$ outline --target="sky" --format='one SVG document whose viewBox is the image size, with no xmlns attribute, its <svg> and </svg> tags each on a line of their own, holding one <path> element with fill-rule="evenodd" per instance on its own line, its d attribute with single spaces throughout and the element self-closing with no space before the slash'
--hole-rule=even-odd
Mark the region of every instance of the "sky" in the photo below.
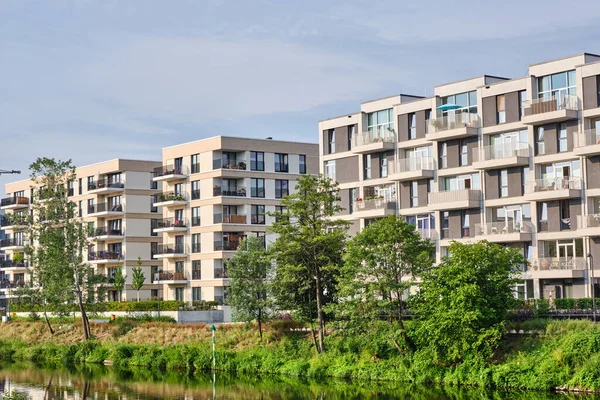
<svg viewBox="0 0 600 400">
<path fill-rule="evenodd" d="M 21 169 L 22 175 L 0 175 L 0 185 L 29 176 L 27 166 L 38 157 L 69 159 L 80 166 L 120 157 L 160 160 L 162 147 L 219 135 L 224 135 L 318 142 L 318 120 L 359 111 L 360 102 L 402 93 L 431 96 L 435 85 L 485 74 L 499 75 L 511 78 L 525 76 L 529 64 L 584 52 L 600 53 L 600 6 L 596 0 L 581 0 L 573 4 L 562 1 L 405 1 L 305 0 L 301 1 L 131 0 L 0 0 L 0 169 Z"/>
</svg>

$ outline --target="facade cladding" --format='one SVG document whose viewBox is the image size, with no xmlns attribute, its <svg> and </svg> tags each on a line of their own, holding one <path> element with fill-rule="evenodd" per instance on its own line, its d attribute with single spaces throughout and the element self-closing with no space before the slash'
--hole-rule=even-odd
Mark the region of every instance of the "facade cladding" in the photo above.
<svg viewBox="0 0 600 400">
<path fill-rule="evenodd" d="M 416 226 L 421 235 L 435 242 L 437 262 L 447 254 L 451 241 L 468 242 L 486 240 L 519 249 L 529 262 L 521 268 L 521 280 L 516 289 L 519 298 L 571 298 L 590 297 L 592 289 L 590 267 L 594 268 L 596 278 L 600 273 L 600 55 L 582 54 L 563 59 L 531 65 L 527 77 L 515 79 L 485 76 L 437 86 L 431 98 L 403 95 L 362 103 L 359 112 L 319 122 L 320 169 L 322 173 L 340 182 L 342 212 L 340 216 L 352 222 L 351 233 L 356 233 L 373 221 L 387 215 L 401 215 Z"/>
</svg>

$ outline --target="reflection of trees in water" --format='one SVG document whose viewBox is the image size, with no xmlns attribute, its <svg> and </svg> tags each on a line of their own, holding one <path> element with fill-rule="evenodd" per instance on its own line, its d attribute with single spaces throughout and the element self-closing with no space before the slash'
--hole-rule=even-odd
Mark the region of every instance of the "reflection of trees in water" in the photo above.
<svg viewBox="0 0 600 400">
<path fill-rule="evenodd" d="M 173 371 L 164 372 L 140 368 L 125 370 L 93 365 L 88 365 L 68 370 L 55 370 L 14 365 L 0 371 L 0 382 L 7 380 L 15 385 L 34 386 L 39 389 L 38 393 L 44 393 L 44 400 L 99 398 L 122 400 L 138 399 L 142 400 L 165 399 L 260 399 L 269 400 L 292 399 L 375 399 L 444 400 L 514 400 L 578 399 L 583 400 L 600 399 L 600 397 L 562 395 L 540 392 L 512 392 L 492 391 L 451 387 L 439 388 L 432 385 L 412 385 L 382 382 L 350 382 L 332 379 L 322 380 L 305 380 L 296 378 L 253 375 L 234 375 L 230 374 L 216 375 L 215 397 L 213 391 L 213 375 L 208 373 L 188 374 L 180 374 Z"/>
</svg>

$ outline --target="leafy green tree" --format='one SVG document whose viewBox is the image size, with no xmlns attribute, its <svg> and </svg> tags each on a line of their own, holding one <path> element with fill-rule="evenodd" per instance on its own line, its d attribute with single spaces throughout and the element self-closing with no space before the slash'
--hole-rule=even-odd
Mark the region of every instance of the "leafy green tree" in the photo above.
<svg viewBox="0 0 600 400">
<path fill-rule="evenodd" d="M 77 205 L 68 198 L 68 184 L 76 179 L 75 168 L 70 161 L 63 161 L 47 158 L 39 158 L 29 166 L 35 194 L 35 201 L 32 206 L 33 212 L 28 218 L 28 224 L 25 233 L 28 243 L 26 253 L 33 267 L 31 276 L 32 286 L 37 289 L 44 305 L 53 304 L 57 307 L 76 302 L 80 311 L 85 340 L 89 339 L 91 333 L 85 305 L 94 299 L 93 290 L 97 277 L 82 257 L 88 244 L 86 227 L 83 221 L 76 216 Z"/>
<path fill-rule="evenodd" d="M 227 271 L 230 281 L 227 290 L 227 298 L 234 311 L 233 315 L 235 320 L 247 322 L 256 321 L 258 326 L 259 335 L 262 341 L 262 324 L 270 318 L 273 311 L 273 303 L 270 291 L 273 268 L 265 250 L 263 239 L 255 236 L 251 236 L 241 242 L 236 252 L 227 265 Z"/>
<path fill-rule="evenodd" d="M 435 246 L 428 240 L 422 239 L 414 226 L 405 222 L 402 217 L 388 216 L 370 224 L 348 242 L 339 287 L 339 296 L 344 299 L 334 308 L 340 312 L 341 320 L 348 321 L 346 329 L 356 328 L 364 332 L 374 321 L 384 317 L 390 322 L 395 321 L 399 326 L 399 333 L 406 346 L 412 350 L 414 346 L 408 339 L 402 319 L 404 310 L 403 297 L 414 283 L 415 277 L 431 268 L 434 258 Z M 394 339 L 395 346 L 400 347 L 399 343 Z"/>
<path fill-rule="evenodd" d="M 274 292 L 279 306 L 283 309 L 292 310 L 299 319 L 311 323 L 311 330 L 317 352 L 325 351 L 324 339 L 326 318 L 324 309 L 327 305 L 336 299 L 337 284 L 346 238 L 348 222 L 333 217 L 343 209 L 338 205 L 339 197 L 338 184 L 321 175 L 317 177 L 306 175 L 298 179 L 295 193 L 282 199 L 283 211 L 275 213 L 276 222 L 270 227 L 270 231 L 279 235 L 269 249 L 277 265 L 274 283 Z M 318 346 L 314 333 L 313 323 L 315 316 L 318 324 Z"/>
<path fill-rule="evenodd" d="M 470 356 L 488 360 L 497 347 L 505 332 L 507 318 L 514 301 L 515 276 L 519 265 L 526 262 L 517 249 L 481 241 L 475 244 L 462 244 L 454 241 L 449 247 L 449 256 L 444 258 L 439 266 L 423 274 L 419 293 L 411 299 L 411 307 L 417 318 L 415 336 L 421 348 L 429 350 L 435 362 L 448 364 L 459 362 Z"/>
<path fill-rule="evenodd" d="M 125 286 L 126 282 L 126 277 L 127 277 L 123 272 L 121 267 L 114 268 L 113 286 L 116 291 L 117 291 L 118 295 L 118 301 L 120 302 L 122 299 L 122 292 Z"/>
<path fill-rule="evenodd" d="M 145 276 L 142 270 L 142 261 L 141 257 L 138 257 L 137 264 L 139 266 L 132 268 L 132 281 L 131 285 L 134 290 L 136 290 L 137 298 L 138 303 L 139 301 L 139 292 L 144 285 L 145 281 Z"/>
</svg>

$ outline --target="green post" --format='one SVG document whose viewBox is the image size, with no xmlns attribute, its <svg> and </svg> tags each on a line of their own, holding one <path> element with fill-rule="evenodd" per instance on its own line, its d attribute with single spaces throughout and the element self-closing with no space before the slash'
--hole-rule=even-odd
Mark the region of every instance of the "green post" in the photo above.
<svg viewBox="0 0 600 400">
<path fill-rule="evenodd" d="M 211 329 L 212 335 L 212 357 L 213 371 L 216 370 L 216 359 L 215 340 L 215 333 L 216 329 L 214 325 L 212 325 L 210 329 Z"/>
</svg>

